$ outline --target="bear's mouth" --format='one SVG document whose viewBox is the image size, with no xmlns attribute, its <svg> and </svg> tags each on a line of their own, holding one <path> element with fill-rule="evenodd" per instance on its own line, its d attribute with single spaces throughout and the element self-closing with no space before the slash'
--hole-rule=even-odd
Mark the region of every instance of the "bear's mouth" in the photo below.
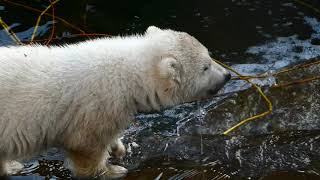
<svg viewBox="0 0 320 180">
<path fill-rule="evenodd" d="M 216 95 L 219 91 L 221 88 L 214 88 L 216 89 L 211 89 L 207 91 L 207 94 L 210 96 Z"/>
<path fill-rule="evenodd" d="M 216 85 L 215 88 L 207 90 L 207 94 L 210 96 L 216 95 L 223 87 L 225 84 L 226 83 L 220 83 Z"/>
</svg>

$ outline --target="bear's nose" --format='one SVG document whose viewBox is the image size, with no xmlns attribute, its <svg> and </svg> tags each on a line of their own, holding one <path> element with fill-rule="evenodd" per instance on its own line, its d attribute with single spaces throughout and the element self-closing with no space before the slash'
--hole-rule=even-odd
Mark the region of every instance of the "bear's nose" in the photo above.
<svg viewBox="0 0 320 180">
<path fill-rule="evenodd" d="M 232 74 L 229 73 L 225 74 L 225 75 L 224 79 L 225 77 L 225 82 L 229 81 L 231 79 L 231 75 Z"/>
</svg>

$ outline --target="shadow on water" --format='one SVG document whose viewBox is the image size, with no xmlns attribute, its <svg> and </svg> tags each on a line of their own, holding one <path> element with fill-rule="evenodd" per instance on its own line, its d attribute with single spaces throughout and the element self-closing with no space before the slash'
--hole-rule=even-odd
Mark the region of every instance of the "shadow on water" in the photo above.
<svg viewBox="0 0 320 180">
<path fill-rule="evenodd" d="M 219 135 L 226 129 L 245 117 L 264 111 L 264 105 L 258 95 L 242 81 L 231 81 L 220 93 L 237 91 L 238 92 L 197 103 L 184 104 L 157 114 L 140 114 L 124 136 L 124 141 L 128 150 L 127 155 L 123 160 L 110 159 L 113 162 L 121 164 L 131 170 L 125 179 L 239 179 L 243 178 L 266 179 L 320 179 L 320 93 L 319 95 L 320 83 L 316 81 L 311 83 L 282 88 L 269 88 L 270 85 L 310 76 L 320 73 L 318 66 L 275 77 L 271 76 L 255 82 L 261 85 L 274 104 L 274 110 L 271 115 L 242 127 L 230 137 Z M 292 0 L 251 1 L 247 0 L 203 1 L 180 0 L 174 1 L 137 1 L 67 0 L 61 0 L 56 7 L 57 14 L 88 32 L 107 33 L 111 35 L 141 33 L 150 25 L 186 31 L 193 35 L 206 45 L 211 52 L 213 57 L 227 62 L 240 72 L 248 75 L 266 72 L 272 72 L 305 61 L 320 57 L 320 25 L 318 15 Z M 56 149 L 52 150 L 25 163 L 26 169 L 19 175 L 13 176 L 8 179 L 70 179 L 70 172 L 62 167 L 63 154 Z M 30 40 L 36 18 L 33 12 L 0 1 L 0 15 L 19 37 L 26 41 Z M 60 23 L 56 23 L 56 32 L 60 39 L 53 42 L 58 44 L 83 40 L 79 38 L 62 38 L 74 32 Z M 44 18 L 38 33 L 39 39 L 48 37 L 53 23 L 50 18 Z M 33 1 L 17 1 L 39 9 L 44 9 L 48 3 L 44 1 L 31 0 Z M 0 30 L 0 45 L 14 44 L 4 30 Z M 314 0 L 306 1 L 316 7 L 320 7 Z"/>
</svg>

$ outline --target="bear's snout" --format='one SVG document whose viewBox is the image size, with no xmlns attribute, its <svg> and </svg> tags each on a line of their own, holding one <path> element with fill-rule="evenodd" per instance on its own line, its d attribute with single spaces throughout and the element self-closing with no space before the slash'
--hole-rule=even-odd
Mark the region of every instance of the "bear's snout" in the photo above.
<svg viewBox="0 0 320 180">
<path fill-rule="evenodd" d="M 214 86 L 213 88 L 207 91 L 207 94 L 213 96 L 211 95 L 215 95 L 227 82 L 231 79 L 231 73 L 228 72 L 222 76 L 225 76 L 223 77 L 223 81 L 222 81 Z"/>
</svg>

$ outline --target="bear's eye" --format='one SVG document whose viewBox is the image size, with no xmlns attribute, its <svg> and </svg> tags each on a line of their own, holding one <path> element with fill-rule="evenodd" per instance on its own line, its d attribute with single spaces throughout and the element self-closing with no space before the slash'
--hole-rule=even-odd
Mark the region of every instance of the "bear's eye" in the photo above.
<svg viewBox="0 0 320 180">
<path fill-rule="evenodd" d="M 203 66 L 203 70 L 204 72 L 208 70 L 209 70 L 209 66 L 205 66 L 204 68 Z"/>
</svg>

